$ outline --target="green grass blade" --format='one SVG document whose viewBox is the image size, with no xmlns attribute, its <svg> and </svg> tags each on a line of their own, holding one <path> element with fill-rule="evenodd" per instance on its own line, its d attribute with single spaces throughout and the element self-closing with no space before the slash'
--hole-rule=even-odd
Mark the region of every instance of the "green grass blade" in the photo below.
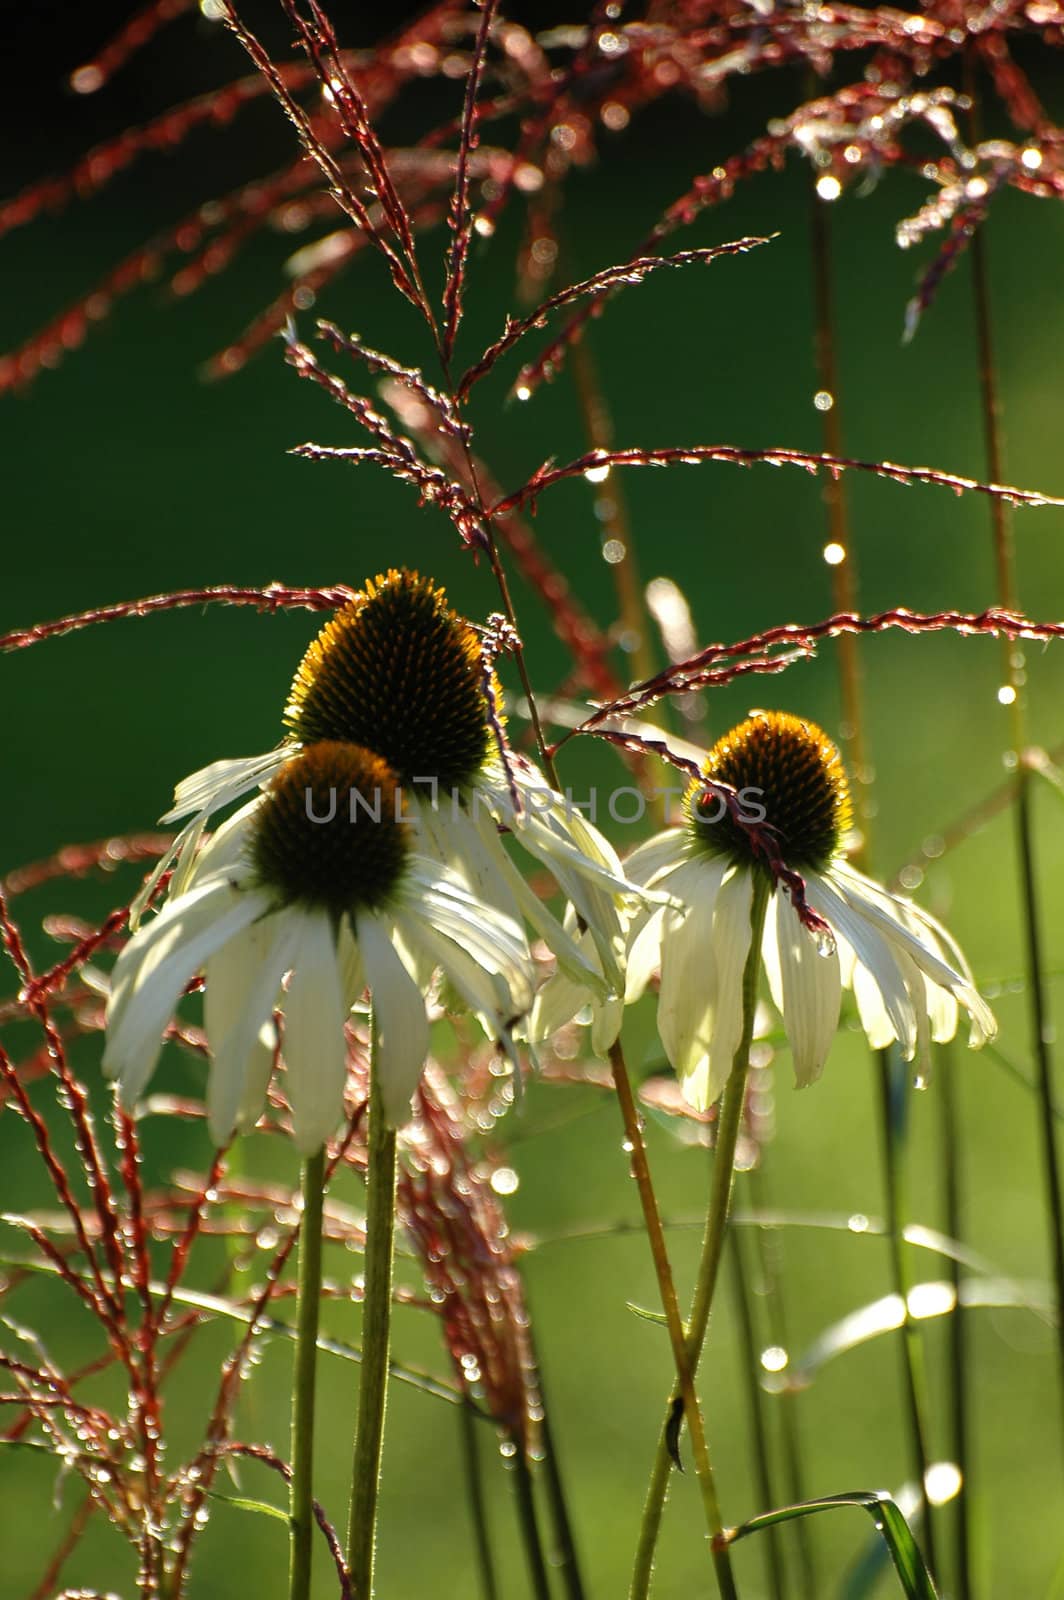
<svg viewBox="0 0 1064 1600">
<path fill-rule="evenodd" d="M 938 1594 L 906 1519 L 892 1498 L 884 1491 L 854 1491 L 807 1501 L 761 1514 L 728 1531 L 728 1542 L 733 1543 L 752 1534 L 782 1523 L 836 1509 L 854 1507 L 865 1510 L 871 1517 L 887 1548 L 907 1600 L 938 1600 Z"/>
</svg>

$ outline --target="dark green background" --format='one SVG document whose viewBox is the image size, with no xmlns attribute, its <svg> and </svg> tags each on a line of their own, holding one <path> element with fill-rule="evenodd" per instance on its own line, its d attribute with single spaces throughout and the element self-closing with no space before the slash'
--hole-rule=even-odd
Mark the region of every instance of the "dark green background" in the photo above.
<svg viewBox="0 0 1064 1600">
<path fill-rule="evenodd" d="M 296 442 L 358 443 L 345 417 L 286 369 L 275 346 L 233 381 L 205 386 L 196 369 L 274 294 L 291 239 L 265 236 L 193 300 L 171 303 L 161 285 L 138 292 L 61 369 L 3 405 L 5 520 L 0 629 L 163 589 L 223 582 L 353 583 L 398 560 L 436 574 L 474 618 L 498 605 L 490 573 L 461 551 L 446 519 L 373 470 L 304 463 L 284 453 Z M 211 760 L 268 748 L 311 617 L 209 609 L 115 624 L 4 657 L 3 870 L 72 842 L 151 826 L 179 776 Z M 635 1216 L 614 1109 L 588 1092 L 540 1087 L 504 1129 L 522 1184 L 510 1207 L 515 1228 L 543 1241 L 525 1267 L 552 1410 L 593 1595 L 623 1593 L 669 1362 L 663 1334 L 624 1307 L 655 1300 L 645 1242 L 637 1236 L 550 1244 L 561 1231 Z M 620 295 L 591 337 L 619 443 L 819 446 L 809 246 L 811 173 L 794 161 L 677 236 L 677 248 L 778 230 L 780 239 L 747 257 L 655 278 Z M 894 247 L 892 225 L 926 196 L 918 176 L 888 174 L 872 193 L 832 208 L 843 426 L 849 453 L 984 475 L 967 266 L 950 278 L 913 345 L 901 345 L 902 314 L 920 261 Z M 819 619 L 831 610 L 822 484 L 798 471 L 709 467 L 627 473 L 622 482 L 643 577 L 670 574 L 688 594 L 701 640 L 736 638 L 775 622 Z M 1002 781 L 1001 653 L 993 641 L 894 636 L 862 645 L 875 780 L 875 857 L 884 875 Z M 975 1498 L 981 1595 L 1047 1595 L 1060 1555 L 1061 1468 L 1051 1336 L 1029 1314 L 972 1312 Z M 89 288 L 122 254 L 200 200 L 284 159 L 288 136 L 270 106 L 120 178 L 102 198 L 4 240 L 0 336 L 8 346 Z M 797 79 L 744 83 L 725 116 L 656 108 L 604 143 L 601 164 L 570 176 L 561 220 L 567 277 L 577 278 L 628 254 L 669 200 L 798 99 Z M 987 229 L 1011 481 L 1062 495 L 1060 210 L 1005 193 Z M 847 482 L 864 608 L 979 609 L 995 601 L 987 503 L 850 476 Z M 397 1387 L 389 1414 L 380 1587 L 384 1597 L 476 1593 L 454 1418 L 441 1404 Z M 773 1204 L 812 1211 L 881 1211 L 872 1067 L 858 1036 L 842 1034 L 819 1087 L 795 1096 L 785 1054 L 777 1061 L 777 1135 L 765 1159 L 763 1191 Z M 1009 1275 L 1041 1279 L 1046 1261 L 1034 1103 L 992 1060 L 959 1052 L 971 1242 Z M 30 45 L 39 113 L 6 163 L 7 188 L 62 165 L 104 132 L 243 67 L 221 32 L 192 23 L 91 103 L 63 101 L 48 85 L 84 48 L 73 36 L 43 55 L 49 9 Z M 907 1474 L 894 1345 L 882 1340 L 838 1361 L 799 1402 L 809 1492 L 900 1485 Z M 920 895 L 961 936 L 981 983 L 1008 986 L 997 1002 L 1004 1052 L 1029 1067 L 1011 827 L 1003 816 L 932 869 Z M 792 1346 L 888 1287 L 885 1246 L 873 1239 L 793 1229 L 783 1239 Z M 473 407 L 478 447 L 504 485 L 516 485 L 545 457 L 579 454 L 585 436 L 567 376 L 522 408 L 501 404 L 513 361 L 482 387 Z M 194 1565 L 194 1600 L 282 1592 L 283 1528 L 217 1508 Z M 707 1405 L 728 1518 L 756 1511 L 735 1328 L 725 1295 L 705 1368 Z M 13 1451 L 3 1454 L 5 1595 L 29 1594 L 65 1519 L 51 1509 L 53 1465 Z M 543 497 L 536 532 L 600 623 L 612 624 L 617 609 L 587 486 L 576 481 Z M 430 361 L 417 320 L 368 258 L 318 308 L 406 361 Z M 794 709 L 838 727 L 837 653 L 832 645 L 779 680 L 720 691 L 709 708 L 717 732 L 759 703 Z M 1050 509 L 1016 513 L 1020 597 L 1033 616 L 1061 616 L 1063 514 Z M 471 359 L 513 306 L 514 218 L 473 255 L 461 350 Z M 705 1592 L 697 1487 L 690 1476 L 674 1486 L 657 1592 L 665 1600 Z M 353 1374 L 326 1360 L 319 1496 L 342 1522 Z M 941 1095 L 911 1096 L 912 1215 L 941 1221 Z M 271 1344 L 248 1387 L 238 1431 L 285 1446 L 290 1353 Z M 195 1443 L 227 1330 L 201 1334 L 201 1360 L 183 1365 L 168 1417 L 174 1462 Z M 41 1328 L 57 1361 L 73 1366 L 96 1346 L 58 1286 L 21 1290 L 12 1313 Z M 697 1217 L 705 1191 L 705 1158 L 651 1126 L 651 1153 L 666 1215 Z M 1058 797 L 1037 799 L 1048 964 L 1059 1000 L 1062 848 Z M 42 890 L 19 907 L 30 933 L 52 909 L 96 919 L 133 891 L 130 877 Z M 1049 745 L 1064 738 L 1060 654 L 1031 650 L 1031 738 Z M 47 1206 L 50 1195 L 19 1123 L 4 1118 L 4 1207 Z M 93 1526 L 66 1578 L 131 1594 L 132 1570 L 116 1536 Z M 551 691 L 568 666 L 533 594 L 514 590 L 535 684 Z M 209 1151 L 200 1130 L 154 1122 L 144 1136 L 155 1170 L 204 1167 Z M 814 1528 L 829 1596 L 869 1529 L 855 1511 Z M 506 1480 L 491 1472 L 492 1516 L 511 1598 L 526 1593 Z M 445 1371 L 434 1324 L 413 1311 L 398 1316 L 399 1354 Z M 562 774 L 576 789 L 620 778 L 609 750 L 569 747 Z M 930 1332 L 934 1455 L 947 1456 L 945 1339 Z M 295 1179 L 294 1160 L 252 1139 L 244 1157 L 252 1168 Z M 738 1553 L 745 1600 L 765 1592 L 755 1545 Z M 649 1016 L 632 1025 L 636 1066 L 660 1061 Z M 674 1249 L 681 1283 L 693 1272 L 696 1235 L 678 1232 Z M 196 1068 L 175 1060 L 167 1080 L 196 1090 Z M 97 1085 L 97 1045 L 76 1058 Z M 936 1257 L 916 1255 L 921 1276 L 943 1276 Z M 244 1492 L 277 1496 L 247 1468 Z M 443 254 L 439 233 L 423 242 L 426 265 Z M 30 943 L 41 962 L 56 950 L 38 931 Z M 326 1269 L 339 1278 L 357 1264 L 337 1256 Z M 354 1313 L 334 1325 L 357 1337 Z"/>
</svg>

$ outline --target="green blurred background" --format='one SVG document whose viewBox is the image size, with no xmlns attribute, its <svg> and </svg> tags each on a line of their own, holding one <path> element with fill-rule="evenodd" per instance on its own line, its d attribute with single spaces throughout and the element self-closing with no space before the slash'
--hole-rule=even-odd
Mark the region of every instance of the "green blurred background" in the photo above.
<svg viewBox="0 0 1064 1600">
<path fill-rule="evenodd" d="M 139 291 L 61 368 L 3 405 L 5 523 L 0 629 L 169 588 L 228 582 L 350 583 L 400 560 L 437 575 L 474 618 L 497 607 L 490 573 L 461 551 L 446 519 L 373 470 L 304 463 L 285 454 L 298 441 L 356 442 L 344 416 L 285 368 L 276 345 L 227 383 L 204 385 L 197 368 L 274 294 L 292 239 L 265 235 L 191 301 L 172 302 L 160 285 Z M 210 609 L 110 625 L 4 657 L 3 871 L 61 845 L 152 826 L 178 777 L 206 762 L 271 746 L 290 674 L 315 625 L 310 615 Z M 670 1365 L 664 1335 L 625 1307 L 656 1302 L 646 1242 L 637 1234 L 559 1243 L 562 1233 L 636 1217 L 615 1108 L 592 1091 L 539 1086 L 500 1132 L 521 1182 L 509 1206 L 514 1228 L 537 1242 L 524 1267 L 550 1405 L 591 1594 L 622 1595 Z M 792 160 L 677 237 L 677 248 L 778 231 L 770 247 L 623 291 L 590 338 L 619 443 L 821 447 L 813 347 L 809 169 Z M 911 346 L 899 336 L 919 261 L 894 247 L 892 226 L 926 196 L 917 174 L 888 174 L 872 192 L 832 207 L 843 432 L 849 453 L 984 475 L 968 266 L 951 276 Z M 777 622 L 817 620 L 832 610 L 822 484 L 798 471 L 711 466 L 626 474 L 621 482 L 643 579 L 668 574 L 688 594 L 700 640 L 735 638 Z M 1002 781 L 1001 651 L 993 641 L 891 636 L 861 643 L 874 783 L 874 861 L 884 877 Z M 1047 1596 L 1060 1559 L 1061 1459 L 1052 1335 L 1027 1311 L 970 1312 L 978 1594 Z M 120 178 L 101 198 L 5 239 L 0 347 L 8 347 L 83 292 L 128 250 L 205 198 L 284 159 L 289 135 L 265 104 Z M 599 165 L 570 175 L 560 222 L 566 279 L 626 257 L 670 199 L 799 100 L 797 76 L 742 83 L 722 116 L 659 107 L 603 141 Z M 70 101 L 54 87 L 107 26 L 51 4 L 20 35 L 27 72 L 7 113 L 23 140 L 4 157 L 4 190 L 62 166 L 104 134 L 243 68 L 234 44 L 204 22 L 173 30 L 93 102 Z M 1064 345 L 1061 211 L 1004 193 L 987 232 L 1011 482 L 1064 495 L 1060 393 Z M 995 600 L 987 503 L 853 476 L 847 480 L 863 608 L 980 609 Z M 390 1403 L 379 1584 L 384 1597 L 477 1594 L 455 1416 L 443 1404 L 396 1386 Z M 785 1052 L 777 1058 L 776 1133 L 762 1165 L 764 1199 L 797 1211 L 882 1212 L 873 1069 L 860 1037 L 842 1032 L 820 1086 L 795 1096 Z M 1035 1101 L 988 1056 L 958 1052 L 969 1243 L 1014 1278 L 1044 1279 L 1047 1259 Z M 797 1404 L 809 1493 L 902 1485 L 907 1474 L 895 1341 L 880 1339 L 832 1363 Z M 1030 1070 L 1012 829 L 1006 814 L 931 867 L 919 895 L 960 936 L 982 985 L 997 986 L 1002 1051 Z M 780 1235 L 792 1350 L 889 1286 L 885 1243 L 872 1237 L 793 1228 Z M 584 449 L 583 423 L 567 376 L 521 408 L 502 405 L 512 363 L 474 401 L 478 450 L 510 487 L 547 457 Z M 1 1451 L 5 1598 L 31 1594 L 78 1494 L 47 1459 Z M 757 1511 L 734 1310 L 723 1293 L 703 1371 L 727 1519 Z M 283 1527 L 218 1506 L 197 1550 L 194 1600 L 281 1593 Z M 576 481 L 543 498 L 536 533 L 604 627 L 618 611 L 588 485 Z M 416 318 L 368 258 L 316 308 L 406 361 L 429 360 Z M 718 733 L 760 703 L 839 725 L 838 655 L 831 645 L 781 679 L 717 692 L 708 711 Z M 515 216 L 475 249 L 460 348 L 471 359 L 514 305 Z M 1062 615 L 1064 514 L 1047 508 L 1015 514 L 1021 600 L 1032 616 Z M 673 1486 L 656 1593 L 667 1600 L 708 1592 L 696 1487 L 691 1474 Z M 68 1370 L 98 1349 L 97 1334 L 56 1284 L 22 1288 L 9 1308 Z M 198 1356 L 179 1367 L 167 1420 L 172 1463 L 198 1442 L 218 1363 L 233 1338 L 224 1326 L 198 1335 Z M 942 1222 L 941 1092 L 909 1096 L 911 1216 L 932 1226 Z M 342 1523 L 354 1373 L 324 1361 L 319 1497 Z M 40 890 L 18 907 L 38 961 L 56 959 L 40 920 L 58 909 L 95 921 L 133 892 L 133 875 Z M 247 1388 L 237 1432 L 286 1447 L 290 1350 L 270 1342 Z M 651 1123 L 651 1155 L 666 1216 L 699 1217 L 708 1159 Z M 1036 803 L 1051 997 L 1060 1002 L 1062 841 L 1059 798 L 1048 791 Z M 838 1596 L 871 1528 L 855 1511 L 812 1525 L 823 1596 Z M 50 1193 L 21 1123 L 9 1115 L 1 1127 L 4 1208 L 47 1207 Z M 132 1594 L 132 1564 L 116 1535 L 94 1524 L 67 1569 L 66 1581 Z M 1030 650 L 1031 738 L 1050 746 L 1064 738 L 1061 653 Z M 513 587 L 535 685 L 551 691 L 568 667 L 537 600 L 518 580 Z M 527 1594 L 507 1474 L 489 1461 L 490 1512 L 508 1600 Z M 152 1171 L 205 1168 L 205 1132 L 154 1120 L 144 1130 Z M 414 1310 L 397 1315 L 397 1354 L 445 1372 L 436 1324 Z M 933 1456 L 949 1456 L 945 1333 L 929 1327 Z M 625 780 L 607 748 L 568 746 L 562 776 L 577 789 Z M 458 97 L 433 85 L 383 132 L 398 141 Z M 244 1146 L 248 1168 L 295 1181 L 295 1159 L 254 1137 Z M 632 1061 L 643 1072 L 662 1063 L 649 1014 L 634 1019 Z M 754 1541 L 736 1552 L 745 1600 L 768 1592 Z M 698 1233 L 674 1234 L 679 1282 L 691 1281 Z M 198 1068 L 175 1057 L 162 1080 L 198 1093 Z M 276 1498 L 276 1485 L 244 1469 L 243 1492 Z M 75 1058 L 98 1089 L 97 1044 Z M 920 1277 L 945 1275 L 936 1256 L 914 1253 Z M 207 1245 L 199 1271 L 208 1283 L 223 1258 Z M 328 1323 L 357 1339 L 356 1311 Z M 439 232 L 423 242 L 426 263 L 442 256 Z M 336 1256 L 325 1269 L 339 1278 L 358 1264 Z M 84 1393 L 120 1401 L 106 1379 Z M 334 1588 L 320 1557 L 318 1594 Z"/>
</svg>

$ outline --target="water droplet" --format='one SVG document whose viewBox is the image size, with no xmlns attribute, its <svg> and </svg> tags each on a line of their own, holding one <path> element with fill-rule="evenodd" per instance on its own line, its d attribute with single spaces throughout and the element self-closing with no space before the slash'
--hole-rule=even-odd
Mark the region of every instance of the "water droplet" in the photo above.
<svg viewBox="0 0 1064 1600">
<path fill-rule="evenodd" d="M 587 468 L 584 473 L 585 479 L 589 482 L 595 484 L 603 482 L 609 477 L 611 468 L 608 462 L 604 464 Z"/>
<path fill-rule="evenodd" d="M 1036 171 L 1041 167 L 1043 159 L 1041 151 L 1035 147 L 1027 147 L 1021 153 L 1021 163 L 1027 171 Z"/>
<path fill-rule="evenodd" d="M 104 83 L 104 75 L 101 69 L 95 64 L 87 64 L 75 70 L 70 77 L 70 86 L 75 93 L 82 94 L 90 94 L 96 92 Z"/>
<path fill-rule="evenodd" d="M 826 412 L 831 410 L 835 403 L 833 394 L 826 390 L 820 390 L 815 393 L 813 402 L 816 409 L 821 412 Z"/>
<path fill-rule="evenodd" d="M 499 1195 L 510 1195 L 516 1192 L 519 1185 L 519 1175 L 515 1170 L 509 1167 L 504 1166 L 498 1168 L 492 1173 L 490 1181 L 491 1188 Z"/>
<path fill-rule="evenodd" d="M 940 1461 L 929 1464 L 924 1475 L 924 1485 L 927 1498 L 931 1505 L 936 1506 L 942 1505 L 956 1497 L 962 1487 L 963 1479 L 959 1467 L 951 1461 Z"/>
<path fill-rule="evenodd" d="M 824 174 L 816 180 L 816 192 L 819 198 L 827 202 L 832 202 L 838 199 L 842 192 L 842 185 L 838 178 L 831 174 Z"/>
<path fill-rule="evenodd" d="M 848 1226 L 851 1231 L 858 1234 L 864 1233 L 868 1231 L 870 1224 L 867 1215 L 860 1213 L 853 1213 L 848 1220 Z"/>
<path fill-rule="evenodd" d="M 825 959 L 834 955 L 837 949 L 835 937 L 829 927 L 817 930 L 815 938 L 815 946 L 817 954 Z"/>
<path fill-rule="evenodd" d="M 1005 705 L 1010 705 L 1015 703 L 1017 699 L 1017 693 L 1015 688 L 1010 683 L 999 687 L 997 691 L 997 699 L 1000 704 Z"/>
<path fill-rule="evenodd" d="M 783 1346 L 770 1346 L 763 1350 L 760 1357 L 761 1365 L 766 1372 L 777 1373 L 783 1371 L 789 1363 L 789 1354 Z"/>
<path fill-rule="evenodd" d="M 506 1439 L 501 1442 L 499 1447 L 500 1453 L 504 1458 L 511 1459 L 517 1455 L 517 1446 L 512 1440 Z"/>
<path fill-rule="evenodd" d="M 515 390 L 515 395 L 518 400 L 523 402 L 530 399 L 532 391 L 530 387 L 525 384 L 519 384 Z"/>
<path fill-rule="evenodd" d="M 831 566 L 839 566 L 846 560 L 846 551 L 844 546 L 836 542 L 829 542 L 823 549 L 822 555 L 825 562 Z"/>
<path fill-rule="evenodd" d="M 608 539 L 603 543 L 602 552 L 604 560 L 609 564 L 616 565 L 624 561 L 626 554 L 626 546 L 622 541 L 615 539 Z"/>
</svg>

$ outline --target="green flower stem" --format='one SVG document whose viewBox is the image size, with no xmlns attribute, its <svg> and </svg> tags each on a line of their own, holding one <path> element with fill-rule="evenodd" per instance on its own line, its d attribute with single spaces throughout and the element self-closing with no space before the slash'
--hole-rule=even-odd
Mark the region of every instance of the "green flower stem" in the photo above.
<svg viewBox="0 0 1064 1600">
<path fill-rule="evenodd" d="M 720 1104 L 706 1224 L 695 1292 L 687 1328 L 686 1352 L 692 1379 L 700 1361 L 719 1274 L 731 1196 L 737 1140 L 744 1105 L 755 1012 L 763 930 L 771 883 L 760 871 L 755 874 L 751 915 L 751 942 L 744 969 L 742 991 L 743 1016 L 742 1033 Z M 671 1394 L 647 1492 L 630 1590 L 630 1600 L 645 1600 L 650 1591 L 654 1554 L 668 1489 L 671 1466 L 669 1430 L 680 1396 Z M 721 1600 L 738 1600 L 727 1546 L 722 1538 L 712 1549 Z"/>
<path fill-rule="evenodd" d="M 722 1534 L 722 1519 L 703 1423 L 687 1349 L 686 1334 L 682 1320 L 659 1211 L 650 1173 L 639 1115 L 634 1100 L 620 1040 L 610 1047 L 609 1058 L 629 1148 L 632 1174 L 636 1180 L 675 1365 L 678 1387 L 691 1436 L 696 1471 L 701 1491 L 707 1530 L 711 1543 Z"/>
<path fill-rule="evenodd" d="M 297 1324 L 291 1434 L 291 1464 L 289 1600 L 308 1600 L 310 1592 L 314 1522 L 312 1487 L 318 1326 L 321 1291 L 322 1224 L 325 1174 L 325 1147 L 303 1162 L 302 1170 L 302 1218 L 300 1227 Z"/>
<path fill-rule="evenodd" d="M 922 1333 L 910 1310 L 909 1297 L 911 1282 L 905 1249 L 904 1232 L 908 1210 L 905 1186 L 904 1144 L 894 1131 L 893 1081 L 890 1051 L 876 1051 L 880 1092 L 880 1123 L 883 1147 L 885 1220 L 893 1290 L 903 1309 L 901 1332 L 901 1369 L 913 1475 L 924 1496 L 923 1551 L 932 1576 L 937 1571 L 936 1518 L 925 1491 L 930 1459 L 926 1421 L 928 1411 L 927 1384 Z"/>
<path fill-rule="evenodd" d="M 366 1231 L 362 1347 L 348 1541 L 348 1562 L 353 1594 L 360 1600 L 372 1597 L 378 1506 L 389 1361 L 397 1166 L 395 1129 L 387 1124 L 375 1062 L 370 1073 Z"/>
</svg>

